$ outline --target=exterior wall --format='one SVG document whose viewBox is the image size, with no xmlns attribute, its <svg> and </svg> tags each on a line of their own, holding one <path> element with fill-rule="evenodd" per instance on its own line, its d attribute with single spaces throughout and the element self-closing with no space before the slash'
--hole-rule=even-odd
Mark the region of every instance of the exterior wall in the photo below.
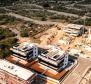
<svg viewBox="0 0 91 84">
<path fill-rule="evenodd" d="M 25 84 L 36 84 L 33 82 L 35 82 L 37 75 L 38 74 L 36 74 L 32 76 L 26 81 L 29 81 Z"/>
<path fill-rule="evenodd" d="M 33 78 L 33 76 L 31 80 L 31 76 L 28 80 L 29 82 L 26 81 L 18 78 L 17 76 L 14 76 L 4 71 L 0 70 L 0 84 L 31 84 L 31 82 Z"/>
</svg>

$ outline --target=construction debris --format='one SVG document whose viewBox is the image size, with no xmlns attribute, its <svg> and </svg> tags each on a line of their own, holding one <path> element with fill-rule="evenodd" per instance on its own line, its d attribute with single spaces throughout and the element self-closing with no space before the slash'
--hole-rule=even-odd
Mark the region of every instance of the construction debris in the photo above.
<svg viewBox="0 0 91 84">
<path fill-rule="evenodd" d="M 70 44 L 71 40 L 71 38 L 67 37 L 62 37 L 58 42 L 59 44 L 68 45 Z"/>
</svg>

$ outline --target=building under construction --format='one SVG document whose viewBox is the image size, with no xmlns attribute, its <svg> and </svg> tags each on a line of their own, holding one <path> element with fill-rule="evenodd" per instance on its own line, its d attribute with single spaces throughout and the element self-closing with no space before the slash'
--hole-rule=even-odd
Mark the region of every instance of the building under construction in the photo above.
<svg viewBox="0 0 91 84">
<path fill-rule="evenodd" d="M 66 34 L 73 36 L 80 36 L 85 32 L 85 28 L 84 25 L 71 24 L 69 24 L 65 26 L 63 30 Z"/>
<path fill-rule="evenodd" d="M 38 47 L 34 44 L 28 43 L 24 42 L 26 43 L 23 43 L 19 45 L 15 46 L 12 48 L 11 49 L 11 50 L 13 54 L 10 56 L 6 58 L 9 61 L 13 63 L 17 63 L 15 64 L 22 66 L 26 68 L 31 69 L 37 73 L 40 74 L 40 77 L 43 78 L 43 76 L 45 80 L 43 81 L 46 81 L 46 84 L 50 84 L 49 81 L 50 78 L 51 79 L 54 80 L 59 80 L 74 66 L 75 62 L 74 60 L 70 59 L 69 60 L 69 55 L 68 53 L 61 49 L 57 46 L 49 46 L 48 49 L 43 49 Z M 48 77 L 48 79 L 45 78 Z"/>
<path fill-rule="evenodd" d="M 25 43 L 21 43 L 20 45 L 17 44 L 16 46 L 12 46 L 14 47 L 10 49 L 13 53 L 13 55 L 19 58 L 26 60 L 31 60 L 37 57 L 38 55 L 38 50 L 36 46 L 37 45 L 35 45 L 31 43 L 31 44 L 27 42 L 23 42 Z"/>
</svg>

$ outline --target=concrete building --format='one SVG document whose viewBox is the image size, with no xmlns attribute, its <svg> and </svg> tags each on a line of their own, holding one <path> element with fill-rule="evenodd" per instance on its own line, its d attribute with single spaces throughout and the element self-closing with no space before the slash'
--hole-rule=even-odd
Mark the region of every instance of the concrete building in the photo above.
<svg viewBox="0 0 91 84">
<path fill-rule="evenodd" d="M 0 84 L 31 84 L 34 80 L 34 79 L 36 76 L 37 75 L 33 72 L 29 70 L 25 69 L 21 67 L 11 63 L 8 61 L 4 60 L 0 60 Z"/>
<path fill-rule="evenodd" d="M 60 48 L 56 46 L 50 46 L 49 51 L 48 49 L 46 53 L 45 51 L 40 54 L 42 55 L 38 55 L 38 58 L 43 61 L 49 64 L 50 66 L 48 67 L 51 67 L 51 65 L 56 67 L 58 71 L 59 70 L 65 68 L 68 64 L 68 55 L 69 57 L 68 53 L 67 53 L 63 50 Z M 60 68 L 59 69 L 59 67 L 60 67 Z"/>
<path fill-rule="evenodd" d="M 32 54 L 34 53 L 32 52 L 31 51 L 32 56 L 31 54 L 31 58 L 24 59 L 24 57 L 27 57 L 27 55 L 23 56 L 22 54 L 21 56 L 21 51 L 20 49 L 24 47 L 24 49 L 25 49 L 24 45 L 25 47 L 24 42 L 22 46 L 23 47 L 19 47 L 19 46 L 12 49 L 11 49 L 14 54 L 13 54 L 5 59 L 7 59 L 7 60 L 13 63 L 15 63 L 26 68 L 31 69 L 33 70 L 39 74 L 41 74 L 43 76 L 51 78 L 54 80 L 60 81 L 59 80 L 69 71 L 71 70 L 74 65 L 75 61 L 71 59 L 69 59 L 69 54 L 59 47 L 55 45 L 51 45 L 47 46 L 47 48 L 45 49 L 38 46 L 38 48 L 36 45 L 36 52 L 37 52 L 36 56 Z M 32 50 L 33 52 L 33 48 L 32 47 L 28 50 L 30 51 Z M 44 78 L 47 83 L 48 81 L 50 80 L 45 78 Z M 31 45 L 31 43 L 29 44 L 30 43 L 26 43 L 29 48 L 29 45 Z M 36 59 L 31 60 L 29 59 L 34 58 Z M 17 47 L 17 50 L 18 48 L 17 52 L 15 52 Z M 25 53 L 24 51 L 23 53 Z"/>
<path fill-rule="evenodd" d="M 79 36 L 83 34 L 85 29 L 83 25 L 71 24 L 69 24 L 65 26 L 63 31 L 68 34 L 74 36 Z"/>
<path fill-rule="evenodd" d="M 26 59 L 27 60 L 31 60 L 37 57 L 38 55 L 38 49 L 36 45 L 28 42 L 25 42 L 18 45 L 12 47 L 14 48 L 9 49 L 13 52 L 14 56 L 15 56 L 19 58 Z"/>
</svg>

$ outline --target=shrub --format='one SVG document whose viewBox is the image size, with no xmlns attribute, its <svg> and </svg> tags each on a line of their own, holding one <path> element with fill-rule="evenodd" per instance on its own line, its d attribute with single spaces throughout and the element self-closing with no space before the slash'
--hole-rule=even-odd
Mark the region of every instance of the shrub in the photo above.
<svg viewBox="0 0 91 84">
<path fill-rule="evenodd" d="M 0 58 L 5 58 L 5 57 L 10 55 L 11 52 L 10 52 L 9 48 L 15 45 L 17 41 L 17 39 L 15 38 L 6 38 L 8 39 L 3 39 L 5 40 L 0 41 L 1 48 L 0 49 Z"/>
</svg>

